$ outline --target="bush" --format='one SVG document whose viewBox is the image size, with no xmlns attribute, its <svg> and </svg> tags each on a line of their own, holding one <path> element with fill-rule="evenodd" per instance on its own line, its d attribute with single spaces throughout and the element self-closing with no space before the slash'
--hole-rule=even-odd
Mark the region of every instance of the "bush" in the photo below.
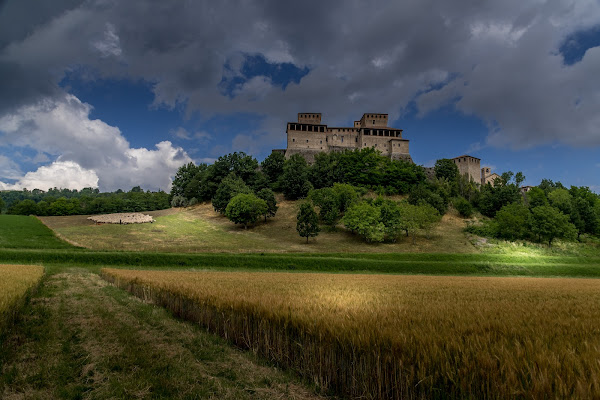
<svg viewBox="0 0 600 400">
<path fill-rule="evenodd" d="M 267 211 L 267 204 L 264 200 L 260 199 L 253 194 L 240 193 L 233 197 L 229 202 L 225 210 L 225 215 L 233 222 L 237 224 L 243 224 L 246 230 L 249 224 L 254 224 L 260 216 L 264 215 Z"/>
<path fill-rule="evenodd" d="M 185 207 L 188 205 L 188 201 L 187 200 L 184 196 L 180 195 L 174 195 L 171 201 L 171 206 L 174 207 Z"/>
<path fill-rule="evenodd" d="M 472 216 L 473 212 L 473 207 L 469 201 L 462 197 L 457 197 L 459 198 L 454 198 L 452 203 L 454 207 L 459 213 L 462 217 L 466 217 L 467 218 Z"/>
</svg>

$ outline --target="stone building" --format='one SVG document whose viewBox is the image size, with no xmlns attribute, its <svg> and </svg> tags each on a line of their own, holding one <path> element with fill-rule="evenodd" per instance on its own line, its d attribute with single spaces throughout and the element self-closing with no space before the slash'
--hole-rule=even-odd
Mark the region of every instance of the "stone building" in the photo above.
<svg viewBox="0 0 600 400">
<path fill-rule="evenodd" d="M 480 168 L 480 158 L 467 155 L 461 155 L 463 156 L 456 157 L 452 159 L 457 166 L 461 176 L 466 174 L 473 181 L 483 186 L 489 183 L 494 186 L 494 181 L 499 175 L 490 171 L 492 170 L 488 167 Z"/>
<path fill-rule="evenodd" d="M 314 160 L 314 156 L 321 152 L 327 152 L 359 149 L 371 147 L 380 151 L 382 155 L 395 159 L 412 160 L 409 153 L 409 140 L 403 138 L 401 129 L 388 127 L 388 114 L 372 113 L 364 114 L 359 121 L 355 121 L 353 127 L 331 127 L 321 122 L 321 113 L 299 113 L 297 122 L 288 122 L 286 130 L 287 136 L 287 148 L 285 152 L 286 159 L 295 154 L 302 154 L 310 164 Z"/>
</svg>

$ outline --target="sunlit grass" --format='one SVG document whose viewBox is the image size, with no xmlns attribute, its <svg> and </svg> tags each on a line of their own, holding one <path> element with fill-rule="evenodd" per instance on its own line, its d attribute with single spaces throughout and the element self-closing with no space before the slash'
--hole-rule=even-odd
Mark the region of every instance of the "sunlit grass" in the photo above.
<svg viewBox="0 0 600 400">
<path fill-rule="evenodd" d="M 321 386 L 350 396 L 388 398 L 440 397 L 506 398 L 515 397 L 540 398 L 563 397 L 592 398 L 600 396 L 600 280 L 586 279 L 502 278 L 282 273 L 137 271 L 106 269 L 102 271 L 106 278 L 142 297 L 167 307 L 177 315 L 195 320 L 239 345 L 250 348 L 311 378 Z"/>
</svg>

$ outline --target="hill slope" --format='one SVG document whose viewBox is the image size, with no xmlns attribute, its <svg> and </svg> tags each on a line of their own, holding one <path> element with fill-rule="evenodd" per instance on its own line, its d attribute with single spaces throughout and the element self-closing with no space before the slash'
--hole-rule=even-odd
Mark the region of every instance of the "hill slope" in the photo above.
<svg viewBox="0 0 600 400">
<path fill-rule="evenodd" d="M 345 230 L 340 224 L 334 232 L 323 226 L 318 237 L 310 240 L 308 244 L 297 234 L 296 227 L 297 201 L 280 201 L 276 218 L 258 222 L 255 227 L 245 230 L 240 226 L 234 224 L 225 217 L 213 211 L 212 206 L 207 203 L 188 208 L 149 212 L 157 221 L 152 224 L 126 225 L 95 225 L 82 216 L 56 217 L 41 217 L 42 221 L 61 236 L 86 248 L 100 250 L 156 251 L 171 252 L 295 252 L 327 253 L 360 252 L 388 253 L 399 252 L 435 252 L 468 253 L 477 251 L 469 242 L 463 232 L 464 220 L 453 214 L 447 214 L 436 228 L 429 240 L 421 235 L 413 246 L 410 239 L 401 237 L 398 243 L 368 244 Z"/>
</svg>

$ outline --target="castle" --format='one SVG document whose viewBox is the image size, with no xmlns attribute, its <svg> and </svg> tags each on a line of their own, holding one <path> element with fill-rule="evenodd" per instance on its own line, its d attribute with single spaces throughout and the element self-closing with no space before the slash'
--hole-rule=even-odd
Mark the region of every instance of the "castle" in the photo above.
<svg viewBox="0 0 600 400">
<path fill-rule="evenodd" d="M 402 129 L 388 127 L 388 114 L 376 113 L 365 113 L 359 121 L 354 121 L 354 127 L 331 127 L 321 123 L 321 113 L 298 113 L 298 122 L 288 122 L 286 130 L 287 136 L 287 148 L 283 150 L 272 150 L 276 152 L 282 152 L 287 159 L 294 154 L 300 154 L 310 163 L 314 162 L 315 155 L 322 152 L 353 150 L 371 147 L 380 151 L 382 155 L 395 159 L 400 159 L 413 162 L 409 152 L 409 140 L 402 137 Z M 499 176 L 491 171 L 489 167 L 480 168 L 480 158 L 464 155 L 452 159 L 456 164 L 461 175 L 468 175 L 471 180 L 481 185 L 489 183 L 494 184 L 494 179 Z M 429 172 L 434 173 L 432 168 Z"/>
<path fill-rule="evenodd" d="M 495 178 L 499 178 L 499 174 L 493 173 L 489 167 L 480 168 L 480 159 L 478 158 L 466 155 L 460 156 L 452 159 L 457 166 L 461 176 L 466 174 L 473 181 L 483 186 L 489 183 L 493 186 Z"/>
<path fill-rule="evenodd" d="M 409 153 L 409 140 L 402 138 L 402 130 L 388 127 L 388 114 L 372 113 L 364 114 L 359 121 L 355 121 L 353 127 L 331 127 L 321 123 L 321 113 L 298 113 L 298 122 L 288 122 L 286 131 L 287 135 L 287 148 L 284 152 L 286 159 L 295 154 L 300 154 L 311 164 L 314 160 L 314 156 L 321 152 L 327 152 L 360 149 L 370 147 L 380 151 L 382 155 L 395 159 L 412 160 Z"/>
</svg>

